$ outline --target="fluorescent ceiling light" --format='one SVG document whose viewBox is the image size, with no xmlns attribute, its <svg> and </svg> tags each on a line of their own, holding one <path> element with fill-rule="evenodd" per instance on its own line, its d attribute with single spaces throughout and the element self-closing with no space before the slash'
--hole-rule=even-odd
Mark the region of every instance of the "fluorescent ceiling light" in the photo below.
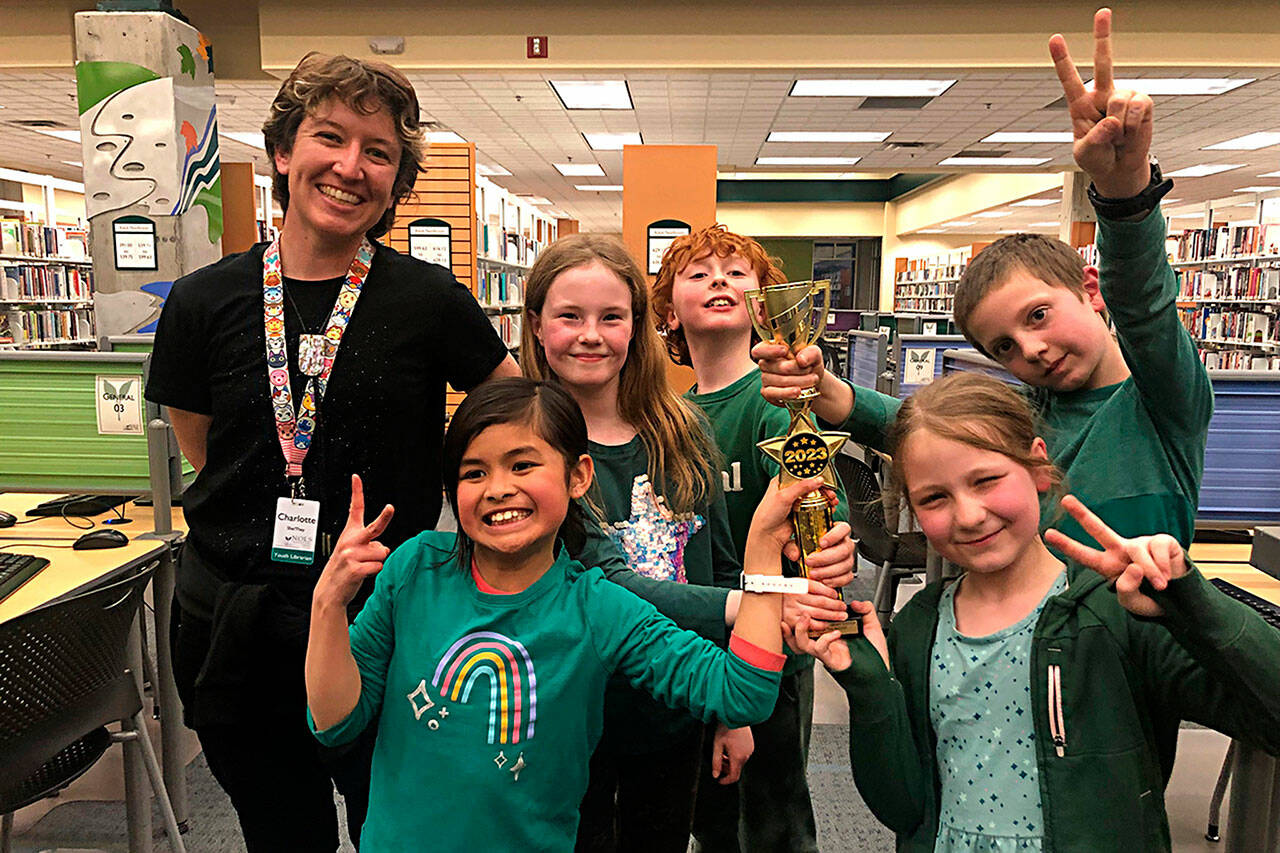
<svg viewBox="0 0 1280 853">
<path fill-rule="evenodd" d="M 219 131 L 220 136 L 225 136 L 233 140 L 249 146 L 265 150 L 265 143 L 263 134 L 260 132 L 247 132 Z"/>
<path fill-rule="evenodd" d="M 1055 220 L 1053 221 L 1046 221 L 1030 223 L 1028 227 L 1057 227 L 1061 224 Z"/>
<path fill-rule="evenodd" d="M 624 110 L 634 109 L 626 82 L 622 80 L 592 81 L 581 81 L 577 80 L 561 81 L 548 81 L 566 109 L 601 109 Z"/>
<path fill-rule="evenodd" d="M 1173 204 L 1181 201 L 1181 198 L 1163 198 L 1160 203 L 1162 204 Z"/>
<path fill-rule="evenodd" d="M 976 218 L 1000 218 L 1008 216 L 1012 214 L 1012 211 L 1001 211 L 997 210 L 995 211 L 989 211 L 972 214 Z"/>
<path fill-rule="evenodd" d="M 588 133 L 584 132 L 583 135 L 592 150 L 621 150 L 624 145 L 639 145 L 643 144 L 640 132 L 604 133 Z"/>
<path fill-rule="evenodd" d="M 1268 186 L 1256 185 L 1236 189 L 1234 192 L 1241 193 L 1265 193 L 1280 190 L 1280 186 L 1274 185 Z"/>
<path fill-rule="evenodd" d="M 553 166 L 564 176 L 604 176 L 605 173 L 601 166 L 595 163 L 557 163 Z"/>
<path fill-rule="evenodd" d="M 788 95 L 800 97 L 935 97 L 944 93 L 955 83 L 954 79 L 939 80 L 917 79 L 797 79 Z"/>
<path fill-rule="evenodd" d="M 1065 132 L 999 132 L 993 133 L 982 139 L 981 143 L 1071 143 L 1074 139 L 1072 131 Z"/>
<path fill-rule="evenodd" d="M 582 191 L 609 192 L 623 192 L 623 185 L 597 185 L 583 184 L 581 185 L 575 185 L 575 188 Z"/>
<path fill-rule="evenodd" d="M 880 143 L 890 136 L 892 132 L 844 131 L 771 131 L 766 140 L 767 142 L 786 143 Z"/>
<path fill-rule="evenodd" d="M 1263 178 L 1280 178 L 1280 171 L 1267 172 L 1269 173 L 1260 174 L 1258 177 Z"/>
<path fill-rule="evenodd" d="M 62 130 L 46 128 L 31 127 L 29 129 L 44 135 L 79 144 L 81 141 L 80 131 L 76 130 Z"/>
<path fill-rule="evenodd" d="M 485 176 L 509 176 L 513 174 L 510 171 L 500 165 L 489 165 L 477 162 L 476 168 L 477 174 Z"/>
<path fill-rule="evenodd" d="M 956 156 L 947 158 L 939 162 L 939 166 L 1037 166 L 1048 162 L 1052 158 L 1018 157 L 976 157 Z"/>
<path fill-rule="evenodd" d="M 1262 148 L 1280 144 L 1280 132 L 1256 132 L 1204 147 L 1200 150 L 1257 150 Z"/>
<path fill-rule="evenodd" d="M 466 143 L 465 139 L 453 131 L 429 131 L 425 133 L 425 138 L 428 143 Z"/>
<path fill-rule="evenodd" d="M 772 157 L 758 157 L 754 163 L 757 165 L 799 166 L 803 165 L 828 166 L 852 166 L 859 162 L 860 157 L 810 157 L 774 156 Z"/>
<path fill-rule="evenodd" d="M 528 204 L 538 206 L 549 205 L 553 203 L 550 200 L 544 197 L 532 195 L 527 196 L 517 196 L 523 201 Z"/>
<path fill-rule="evenodd" d="M 1150 78 L 1116 79 L 1113 84 L 1115 90 L 1131 89 L 1150 95 L 1219 95 L 1253 82 L 1255 78 L 1195 78 Z M 1086 82 L 1086 89 L 1093 90 L 1093 80 Z"/>
<path fill-rule="evenodd" d="M 735 171 L 733 172 L 717 172 L 717 178 L 721 180 L 885 180 L 891 178 L 895 173 L 864 172 L 852 171 L 751 171 L 745 172 Z"/>
<path fill-rule="evenodd" d="M 1234 169 L 1240 168 L 1245 164 L 1200 164 L 1171 172 L 1164 173 L 1166 177 L 1184 177 L 1188 178 L 1209 176 Z"/>
<path fill-rule="evenodd" d="M 951 222 L 945 223 L 946 226 L 951 227 L 968 227 L 976 225 L 976 223 L 972 221 L 955 221 Z"/>
<path fill-rule="evenodd" d="M 1018 207 L 1040 207 L 1061 204 L 1061 199 L 1027 199 L 1010 204 L 1011 206 Z"/>
<path fill-rule="evenodd" d="M 83 163 L 80 161 L 68 161 L 64 160 L 63 163 L 71 166 L 76 167 L 83 168 Z"/>
</svg>

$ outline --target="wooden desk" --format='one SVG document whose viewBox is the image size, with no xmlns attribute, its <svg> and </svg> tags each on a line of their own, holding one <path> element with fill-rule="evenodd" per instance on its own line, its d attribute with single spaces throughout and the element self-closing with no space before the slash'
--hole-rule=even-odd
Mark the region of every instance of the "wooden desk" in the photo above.
<svg viewBox="0 0 1280 853">
<path fill-rule="evenodd" d="M 182 710 L 174 681 L 170 651 L 170 607 L 173 595 L 175 570 L 170 539 L 144 537 L 153 532 L 152 508 L 129 505 L 123 508 L 133 524 L 114 527 L 131 538 L 123 547 L 75 551 L 68 547 L 87 530 L 78 529 L 60 517 L 48 517 L 0 530 L 0 543 L 6 551 L 33 554 L 49 559 L 50 564 L 0 604 L 0 622 L 42 605 L 111 581 L 150 561 L 159 561 L 152 586 L 156 633 L 155 693 L 160 715 L 162 773 L 179 826 L 185 830 L 188 811 L 185 769 L 181 756 Z M 54 495 L 23 493 L 0 493 L 0 509 L 17 516 L 20 522 L 29 520 L 24 512 Z M 131 840 L 130 849 L 150 849 L 150 809 L 147 805 L 145 816 L 130 822 L 130 827 L 143 826 L 138 837 Z M 126 771 L 126 786 L 145 786 L 141 767 Z M 173 521 L 174 541 L 185 533 L 185 521 L 175 508 Z M 113 511 L 90 518 L 96 529 L 105 529 L 104 520 L 115 515 Z M 140 654 L 134 665 L 141 667 Z"/>
</svg>

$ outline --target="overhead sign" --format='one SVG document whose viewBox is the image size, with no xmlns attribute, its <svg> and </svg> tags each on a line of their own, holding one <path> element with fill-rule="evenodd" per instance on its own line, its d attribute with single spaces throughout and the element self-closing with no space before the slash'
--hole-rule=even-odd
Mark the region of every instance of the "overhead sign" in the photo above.
<svg viewBox="0 0 1280 853">
<path fill-rule="evenodd" d="M 685 222 L 673 219 L 666 219 L 653 222 L 647 228 L 647 273 L 656 275 L 661 269 L 662 258 L 667 249 L 677 238 L 691 233 L 691 226 Z"/>
</svg>

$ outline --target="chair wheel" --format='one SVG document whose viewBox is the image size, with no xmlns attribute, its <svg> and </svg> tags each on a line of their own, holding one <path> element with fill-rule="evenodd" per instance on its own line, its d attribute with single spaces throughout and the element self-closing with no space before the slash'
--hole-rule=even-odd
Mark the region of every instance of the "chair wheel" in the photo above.
<svg viewBox="0 0 1280 853">
<path fill-rule="evenodd" d="M 1207 828 L 1204 838 L 1210 842 L 1216 843 L 1220 841 L 1219 826 L 1215 824 L 1210 824 Z"/>
</svg>

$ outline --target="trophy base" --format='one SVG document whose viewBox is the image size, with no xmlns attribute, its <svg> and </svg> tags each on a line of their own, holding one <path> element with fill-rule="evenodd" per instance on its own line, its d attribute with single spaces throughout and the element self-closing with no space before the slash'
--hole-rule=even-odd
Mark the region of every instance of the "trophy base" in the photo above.
<svg viewBox="0 0 1280 853">
<path fill-rule="evenodd" d="M 862 621 L 861 616 L 856 616 L 850 619 L 838 622 L 827 623 L 826 627 L 821 630 L 815 630 L 811 629 L 809 633 L 811 638 L 815 639 L 829 632 L 834 629 L 840 632 L 841 637 L 847 637 L 858 636 L 862 634 Z"/>
</svg>

